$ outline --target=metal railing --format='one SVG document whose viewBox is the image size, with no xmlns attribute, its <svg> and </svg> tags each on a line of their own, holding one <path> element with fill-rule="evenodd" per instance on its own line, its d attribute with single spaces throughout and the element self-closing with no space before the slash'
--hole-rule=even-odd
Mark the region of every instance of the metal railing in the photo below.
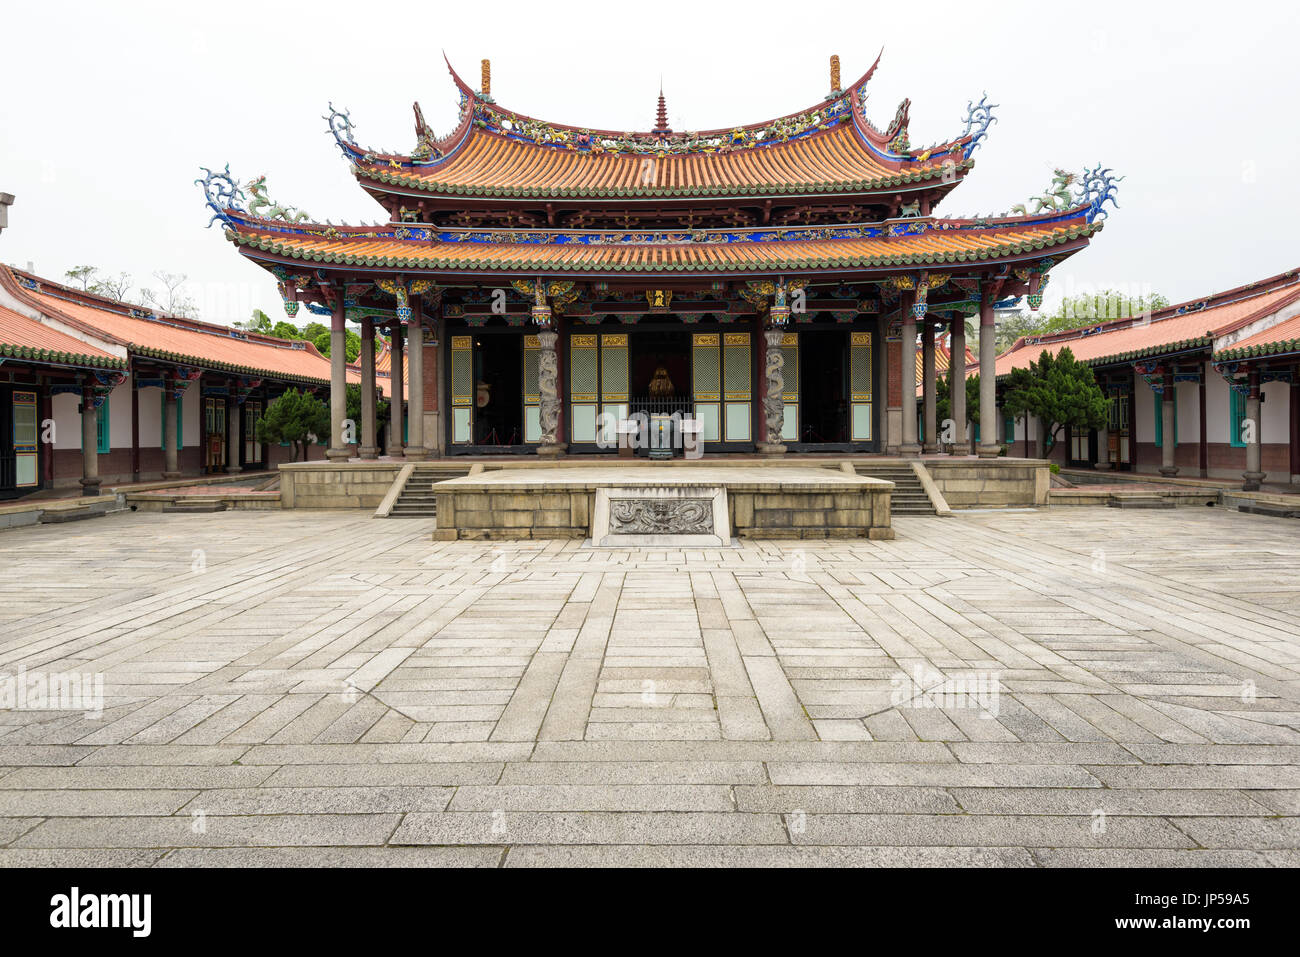
<svg viewBox="0 0 1300 957">
<path fill-rule="evenodd" d="M 675 412 L 685 416 L 694 413 L 694 398 L 687 396 L 656 397 L 644 396 L 635 396 L 628 399 L 629 414 L 644 413 L 648 415 L 670 415 Z"/>
</svg>

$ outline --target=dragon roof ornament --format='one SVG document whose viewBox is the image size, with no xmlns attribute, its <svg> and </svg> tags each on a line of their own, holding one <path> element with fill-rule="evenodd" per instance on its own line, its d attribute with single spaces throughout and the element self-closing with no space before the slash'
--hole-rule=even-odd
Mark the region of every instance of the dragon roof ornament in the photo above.
<svg viewBox="0 0 1300 957">
<path fill-rule="evenodd" d="M 215 222 L 219 220 L 232 227 L 238 224 L 231 216 L 231 211 L 247 214 L 246 210 L 239 202 L 246 195 L 238 182 L 231 177 L 228 162 L 222 172 L 216 172 L 205 167 L 199 167 L 205 175 L 193 181 L 203 189 L 207 206 L 214 212 L 208 224 L 208 229 Z"/>
<path fill-rule="evenodd" d="M 247 216 L 269 220 L 279 220 L 291 223 L 310 221 L 310 214 L 292 206 L 287 206 L 276 203 L 268 197 L 266 187 L 266 177 L 262 175 L 255 178 L 246 185 L 250 196 L 247 212 Z"/>
</svg>

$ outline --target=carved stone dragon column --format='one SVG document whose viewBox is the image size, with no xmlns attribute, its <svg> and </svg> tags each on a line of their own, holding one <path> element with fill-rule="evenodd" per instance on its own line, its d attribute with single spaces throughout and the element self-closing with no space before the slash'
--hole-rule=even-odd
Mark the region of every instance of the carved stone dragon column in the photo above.
<svg viewBox="0 0 1300 957">
<path fill-rule="evenodd" d="M 769 308 L 764 333 L 766 344 L 764 370 L 765 386 L 762 401 L 765 434 L 756 446 L 760 455 L 777 456 L 785 454 L 787 449 L 782 440 L 784 428 L 784 355 L 782 349 L 787 324 L 791 313 L 787 293 L 787 285 L 783 279 L 775 284 L 772 304 Z"/>
<path fill-rule="evenodd" d="M 557 440 L 562 399 L 559 381 L 559 365 L 556 349 L 558 334 L 554 329 L 553 311 L 547 301 L 545 288 L 540 278 L 533 283 L 534 302 L 531 313 L 534 322 L 539 328 L 538 382 L 540 439 L 537 455 L 545 457 L 557 457 L 563 455 L 567 446 Z"/>
</svg>

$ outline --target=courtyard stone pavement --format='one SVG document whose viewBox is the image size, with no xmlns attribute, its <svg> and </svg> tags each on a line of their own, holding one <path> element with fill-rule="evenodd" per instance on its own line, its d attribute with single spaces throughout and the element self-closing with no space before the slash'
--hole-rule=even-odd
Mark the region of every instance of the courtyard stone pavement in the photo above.
<svg viewBox="0 0 1300 957">
<path fill-rule="evenodd" d="M 0 671 L 32 681 L 53 674 L 102 674 L 103 714 L 11 708 L 0 712 L 0 864 L 9 865 L 937 865 L 1300 865 L 1300 524 L 1208 508 L 1153 511 L 1079 508 L 897 519 L 895 542 L 745 542 L 736 548 L 599 550 L 571 542 L 433 543 L 433 523 L 340 512 L 141 513 L 0 532 Z"/>
</svg>

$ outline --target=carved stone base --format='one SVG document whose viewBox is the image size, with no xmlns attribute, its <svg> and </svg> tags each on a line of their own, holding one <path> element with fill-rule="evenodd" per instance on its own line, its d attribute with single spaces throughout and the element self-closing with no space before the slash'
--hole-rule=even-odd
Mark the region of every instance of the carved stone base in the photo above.
<svg viewBox="0 0 1300 957">
<path fill-rule="evenodd" d="M 1112 463 L 1107 461 L 1103 462 L 1094 462 L 1094 469 L 1098 471 L 1110 471 L 1112 468 Z"/>
<path fill-rule="evenodd" d="M 987 446 L 982 444 L 977 448 L 976 453 L 979 458 L 996 458 L 1000 456 L 1002 451 L 1002 446 L 998 445 L 991 445 Z"/>
<path fill-rule="evenodd" d="M 375 447 L 362 446 L 358 448 L 358 455 L 361 460 L 376 460 L 381 450 Z"/>
<path fill-rule="evenodd" d="M 331 461 L 345 461 L 351 457 L 351 450 L 345 447 L 343 448 L 327 448 L 325 454 L 327 459 Z"/>
<path fill-rule="evenodd" d="M 403 454 L 404 458 L 408 461 L 424 461 L 430 458 L 428 450 L 421 447 L 407 446 Z"/>
<path fill-rule="evenodd" d="M 1179 467 L 1174 466 L 1172 467 L 1163 467 L 1163 466 L 1158 469 L 1159 474 L 1164 477 L 1171 478 L 1176 476 L 1179 471 Z"/>
<path fill-rule="evenodd" d="M 1247 472 L 1243 474 L 1243 491 L 1259 491 L 1262 485 L 1263 480 L 1267 473 L 1259 472 Z"/>
<path fill-rule="evenodd" d="M 599 547 L 675 546 L 716 547 L 730 545 L 731 536 L 726 489 L 720 487 L 680 486 L 676 487 L 640 487 L 600 488 L 596 490 L 591 527 L 591 545 Z"/>
<path fill-rule="evenodd" d="M 555 458 L 563 456 L 567 450 L 567 444 L 563 443 L 541 444 L 537 450 L 538 456 L 544 458 Z"/>
<path fill-rule="evenodd" d="M 98 496 L 100 493 L 101 483 L 101 479 L 97 477 L 91 479 L 81 478 L 78 483 L 82 486 L 82 492 L 83 496 Z"/>
<path fill-rule="evenodd" d="M 899 454 L 903 457 L 910 458 L 919 457 L 922 451 L 921 445 L 902 445 L 899 450 Z"/>
<path fill-rule="evenodd" d="M 183 473 L 179 471 L 164 471 L 161 473 L 163 480 L 172 480 L 181 478 Z"/>
<path fill-rule="evenodd" d="M 771 457 L 785 455 L 788 450 L 784 444 L 774 443 L 756 443 L 756 451 L 760 456 Z"/>
</svg>

